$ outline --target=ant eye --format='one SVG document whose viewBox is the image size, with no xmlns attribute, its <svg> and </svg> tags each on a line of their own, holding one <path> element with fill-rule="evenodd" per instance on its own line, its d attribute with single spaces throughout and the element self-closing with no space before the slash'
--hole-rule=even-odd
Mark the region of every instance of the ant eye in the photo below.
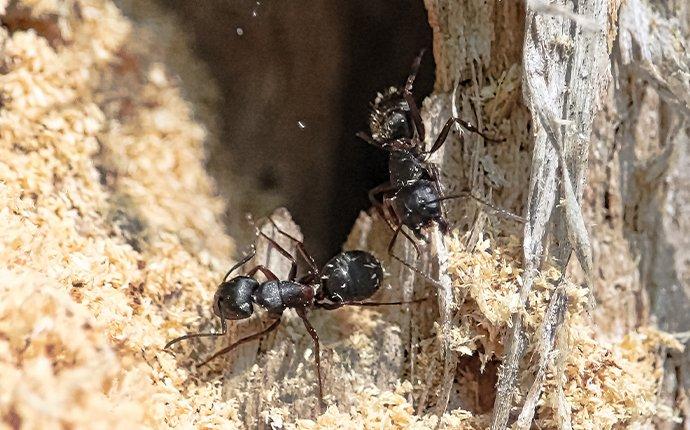
<svg viewBox="0 0 690 430">
<path fill-rule="evenodd" d="M 386 123 L 386 127 L 389 131 L 390 139 L 412 138 L 412 135 L 409 120 L 407 116 L 404 112 L 397 111 L 393 113 Z"/>
</svg>

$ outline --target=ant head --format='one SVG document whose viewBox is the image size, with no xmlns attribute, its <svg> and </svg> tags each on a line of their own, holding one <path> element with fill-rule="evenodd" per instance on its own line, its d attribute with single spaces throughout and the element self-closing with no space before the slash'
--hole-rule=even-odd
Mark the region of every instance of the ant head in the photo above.
<svg viewBox="0 0 690 430">
<path fill-rule="evenodd" d="M 253 312 L 253 308 L 252 304 L 253 298 L 253 293 L 259 285 L 259 282 L 253 278 L 244 276 L 238 276 L 220 284 L 214 296 L 213 307 L 214 314 L 225 320 L 237 320 L 249 318 Z"/>
<path fill-rule="evenodd" d="M 412 139 L 414 136 L 414 130 L 410 113 L 410 109 L 402 94 L 401 89 L 392 87 L 382 93 L 378 94 L 372 106 L 369 122 L 373 140 L 385 148 L 391 141 Z"/>
<path fill-rule="evenodd" d="M 370 297 L 379 289 L 383 276 L 383 270 L 378 260 L 368 252 L 356 250 L 343 252 L 332 258 L 324 267 L 321 278 L 321 286 L 326 297 L 335 302 L 342 302 L 361 301 Z"/>
</svg>

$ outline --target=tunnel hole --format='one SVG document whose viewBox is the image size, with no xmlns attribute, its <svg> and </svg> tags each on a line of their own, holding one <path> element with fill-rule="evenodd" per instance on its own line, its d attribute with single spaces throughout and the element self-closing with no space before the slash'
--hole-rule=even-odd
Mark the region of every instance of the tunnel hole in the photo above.
<svg viewBox="0 0 690 430">
<path fill-rule="evenodd" d="M 401 84 L 407 76 L 411 62 L 421 48 L 431 48 L 432 37 L 423 3 L 361 0 L 345 2 L 327 1 L 261 1 L 205 2 L 201 8 L 198 3 L 181 0 L 166 0 L 159 3 L 175 14 L 189 38 L 195 55 L 205 64 L 217 87 L 219 99 L 215 109 L 218 117 L 217 143 L 209 148 L 209 169 L 229 203 L 227 216 L 229 228 L 241 248 L 254 239 L 243 219 L 247 211 L 258 217 L 268 215 L 276 206 L 286 206 L 304 233 L 306 245 L 321 262 L 338 252 L 360 211 L 368 208 L 367 191 L 387 179 L 387 155 L 357 139 L 354 133 L 367 129 L 368 106 L 378 91 L 388 86 Z M 432 54 L 427 54 L 416 83 L 416 96 L 420 100 L 431 92 L 434 80 Z"/>
<path fill-rule="evenodd" d="M 333 226 L 332 234 L 324 245 L 330 252 L 336 252 L 344 241 L 360 210 L 367 209 L 370 205 L 367 195 L 368 190 L 388 180 L 387 153 L 367 144 L 355 137 L 355 133 L 363 130 L 368 131 L 368 109 L 377 92 L 393 85 L 401 85 L 407 77 L 413 59 L 423 47 L 428 49 L 415 84 L 415 97 L 420 101 L 432 91 L 434 79 L 434 65 L 431 53 L 432 33 L 427 21 L 427 15 L 422 2 L 364 1 L 349 2 L 347 58 L 350 64 L 342 88 L 342 129 L 338 145 L 340 155 L 333 184 L 329 217 Z"/>
</svg>

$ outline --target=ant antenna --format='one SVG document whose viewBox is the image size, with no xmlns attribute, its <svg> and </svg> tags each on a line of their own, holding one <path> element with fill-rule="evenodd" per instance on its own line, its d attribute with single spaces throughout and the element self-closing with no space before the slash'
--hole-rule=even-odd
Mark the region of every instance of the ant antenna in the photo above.
<svg viewBox="0 0 690 430">
<path fill-rule="evenodd" d="M 164 346 L 164 350 L 181 341 L 186 339 L 200 337 L 215 337 L 224 336 L 227 332 L 227 323 L 221 316 L 221 331 L 217 332 L 197 333 L 187 334 L 174 339 L 169 342 Z M 228 271 L 223 278 L 223 282 L 225 282 L 229 275 L 236 270 L 244 265 L 255 256 L 256 252 L 254 245 L 252 245 L 250 253 L 245 256 Z"/>
<path fill-rule="evenodd" d="M 446 196 L 424 203 L 425 207 L 431 204 L 447 200 L 470 197 L 476 201 L 509 219 L 525 224 L 527 221 L 524 217 L 514 214 L 504 209 L 499 208 L 468 192 L 464 192 L 456 195 Z"/>
<path fill-rule="evenodd" d="M 227 324 L 225 320 L 221 317 L 221 331 L 217 333 L 216 332 L 200 333 L 194 333 L 181 336 L 170 341 L 165 345 L 163 349 L 169 349 L 173 345 L 183 340 L 191 338 L 202 337 L 217 337 L 224 336 L 227 332 Z"/>
<path fill-rule="evenodd" d="M 251 259 L 255 256 L 256 252 L 256 247 L 252 244 L 250 248 L 251 249 L 250 253 L 243 257 L 240 261 L 230 268 L 230 269 L 225 275 L 223 278 L 223 282 L 227 281 L 228 276 L 237 269 L 244 265 Z"/>
<path fill-rule="evenodd" d="M 405 91 L 411 91 L 412 88 L 421 63 L 421 60 L 427 48 L 422 48 L 419 53 L 415 59 L 412 65 L 411 70 L 406 82 L 405 87 Z"/>
</svg>

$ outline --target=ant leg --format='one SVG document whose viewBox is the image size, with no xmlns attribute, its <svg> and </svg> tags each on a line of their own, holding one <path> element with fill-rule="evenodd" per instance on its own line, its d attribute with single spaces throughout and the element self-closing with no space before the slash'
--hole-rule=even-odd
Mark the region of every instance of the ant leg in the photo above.
<svg viewBox="0 0 690 430">
<path fill-rule="evenodd" d="M 372 307 L 381 306 L 396 305 L 400 305 L 420 303 L 425 301 L 430 297 L 422 297 L 424 298 L 410 300 L 406 301 L 381 302 L 369 302 L 359 301 L 347 302 L 343 303 L 344 305 L 353 306 Z"/>
<path fill-rule="evenodd" d="M 398 233 L 402 232 L 405 237 L 411 242 L 414 247 L 417 257 L 421 253 L 419 248 L 415 239 L 413 238 L 404 230 L 401 224 L 395 232 L 394 235 L 389 244 L 388 251 L 388 255 L 416 273 L 423 277 L 433 284 L 438 286 L 439 282 L 433 279 L 395 254 L 393 249 L 395 241 L 397 238 Z"/>
<path fill-rule="evenodd" d="M 440 170 L 436 164 L 432 163 L 428 163 L 426 167 L 428 173 L 432 180 L 433 181 L 438 185 L 440 192 Z"/>
<path fill-rule="evenodd" d="M 297 261 L 293 255 L 291 254 L 277 242 L 265 233 L 262 231 L 257 229 L 260 235 L 270 243 L 282 256 L 290 260 L 290 273 L 287 280 L 294 281 L 297 276 Z"/>
<path fill-rule="evenodd" d="M 268 280 L 273 281 L 278 281 L 279 279 L 272 271 L 263 265 L 259 265 L 257 266 L 256 266 L 246 274 L 248 275 L 246 276 L 253 277 L 259 270 Z"/>
<path fill-rule="evenodd" d="M 288 280 L 292 281 L 296 279 L 298 265 L 296 260 L 292 254 L 291 254 L 273 239 L 266 234 L 260 229 L 256 225 L 252 219 L 250 215 L 248 215 L 247 218 L 250 223 L 254 228 L 257 235 L 265 238 L 277 251 L 291 262 L 291 268 L 289 273 Z"/>
<path fill-rule="evenodd" d="M 396 228 L 390 241 L 387 249 L 388 255 L 393 255 L 393 251 L 394 245 L 397 239 L 397 237 L 402 228 L 402 224 Z"/>
<path fill-rule="evenodd" d="M 261 337 L 277 328 L 280 322 L 280 318 L 278 318 L 270 325 L 265 329 L 259 332 L 249 336 L 245 337 L 222 349 L 216 352 L 208 358 L 202 362 L 197 365 L 198 368 L 204 366 L 214 359 L 231 351 L 237 347 L 242 344 Z"/>
<path fill-rule="evenodd" d="M 439 229 L 443 235 L 448 235 L 450 231 L 450 228 L 448 222 L 446 221 L 445 214 L 445 209 L 443 209 L 444 217 L 436 221 Z"/>
<path fill-rule="evenodd" d="M 395 194 L 392 198 L 384 199 L 382 203 L 382 210 L 385 210 L 388 215 L 384 214 L 384 218 L 393 232 L 395 232 L 396 228 L 403 224 L 399 218 L 396 213 L 393 205 L 393 201 L 396 197 Z M 400 187 L 396 189 L 400 192 Z"/>
<path fill-rule="evenodd" d="M 477 134 L 481 136 L 488 141 L 496 143 L 504 142 L 506 140 L 503 138 L 498 138 L 489 136 L 470 123 L 456 117 L 452 117 L 447 121 L 453 124 L 453 122 L 459 125 L 469 131 Z"/>
<path fill-rule="evenodd" d="M 321 374 L 320 351 L 320 347 L 318 334 L 314 328 L 310 323 L 307 318 L 306 313 L 306 308 L 295 308 L 296 312 L 303 322 L 306 328 L 313 340 L 314 346 L 314 351 L 317 373 L 318 380 L 319 402 L 319 413 L 321 413 L 325 406 L 323 398 L 322 378 Z"/>
<path fill-rule="evenodd" d="M 432 284 L 438 288 L 442 287 L 439 281 L 433 278 L 416 267 L 413 266 L 396 255 L 392 254 L 391 256 L 396 260 L 422 277 L 427 281 Z"/>
<path fill-rule="evenodd" d="M 488 141 L 498 143 L 505 141 L 505 139 L 500 139 L 489 136 L 482 132 L 473 125 L 458 118 L 452 117 L 447 120 L 447 121 L 438 136 L 431 149 L 426 153 L 428 157 L 437 151 L 445 142 L 453 124 L 456 123 L 467 130 L 478 134 Z"/>
<path fill-rule="evenodd" d="M 409 107 L 412 118 L 413 124 L 417 132 L 421 144 L 424 145 L 425 135 L 425 129 L 419 110 L 415 101 L 414 100 L 412 93 L 413 84 L 420 66 L 422 57 L 425 51 L 423 48 L 413 62 L 410 73 L 407 79 L 403 92 L 403 96 Z"/>
<path fill-rule="evenodd" d="M 409 233 L 403 229 L 401 231 L 402 233 L 412 244 L 413 245 L 417 255 L 418 257 L 421 253 L 421 252 L 417 243 L 416 239 L 409 235 Z"/>
<path fill-rule="evenodd" d="M 385 182 L 369 190 L 368 195 L 371 204 L 375 206 L 380 204 L 376 198 L 376 194 L 383 194 L 397 189 L 398 188 L 389 183 L 391 182 Z"/>
<path fill-rule="evenodd" d="M 383 194 L 397 189 L 398 188 L 393 186 L 388 182 L 386 182 L 377 186 L 369 191 L 368 196 L 371 204 L 376 210 L 379 215 L 387 224 L 393 231 L 395 228 L 392 224 L 389 215 L 386 214 L 384 208 L 384 203 L 379 201 L 375 198 L 377 194 L 383 193 Z"/>
<path fill-rule="evenodd" d="M 303 242 L 280 228 L 274 220 L 269 216 L 268 219 L 269 221 L 277 231 L 296 243 L 297 250 L 305 260 L 310 266 L 314 273 L 319 273 L 319 268 L 317 267 L 313 257 L 308 253 L 305 246 Z"/>
<path fill-rule="evenodd" d="M 453 124 L 453 118 L 450 118 L 445 124 L 435 141 L 431 148 L 426 154 L 426 158 L 430 157 L 433 154 L 444 144 L 450 131 L 450 129 Z M 462 134 L 461 137 L 462 139 Z"/>
<path fill-rule="evenodd" d="M 473 199 L 479 203 L 491 209 L 497 213 L 507 218 L 524 224 L 528 221 L 523 217 L 513 213 L 507 210 L 497 207 L 492 204 L 487 202 L 481 198 L 474 195 L 468 192 L 462 192 L 462 193 L 454 195 L 442 197 L 443 198 L 436 199 L 432 202 L 440 202 L 446 200 L 469 197 Z"/>
<path fill-rule="evenodd" d="M 442 185 L 440 181 L 440 172 L 439 167 L 433 164 L 431 162 L 427 168 L 429 175 L 436 186 L 436 190 L 440 198 L 445 199 L 444 193 L 442 189 Z M 447 235 L 449 231 L 449 226 L 447 220 L 447 209 L 443 204 L 443 200 L 439 202 L 441 210 L 441 218 L 437 220 L 437 223 L 441 232 L 445 235 Z"/>
<path fill-rule="evenodd" d="M 353 306 L 372 307 L 381 306 L 396 305 L 400 305 L 420 303 L 425 301 L 430 297 L 424 297 L 424 298 L 405 301 L 381 302 L 376 302 L 354 301 L 350 302 L 328 303 L 322 303 L 318 304 L 318 308 L 329 310 L 333 310 L 345 306 Z"/>
<path fill-rule="evenodd" d="M 170 341 L 165 345 L 163 349 L 165 350 L 169 348 L 174 344 L 186 339 L 200 337 L 217 337 L 224 336 L 227 332 L 227 328 L 226 321 L 221 317 L 221 331 L 218 333 L 211 332 L 205 333 L 197 333 L 187 334 L 174 339 Z"/>
<path fill-rule="evenodd" d="M 394 246 L 398 236 L 401 231 L 403 234 L 413 245 L 417 254 L 420 255 L 420 250 L 415 240 L 411 237 L 409 235 L 404 229 L 403 231 L 403 225 L 399 225 L 396 229 L 390 242 L 387 251 L 389 256 L 396 258 L 396 257 L 393 251 Z"/>
<path fill-rule="evenodd" d="M 252 244 L 250 253 L 247 255 L 240 261 L 233 266 L 231 268 L 225 275 L 222 280 L 225 281 L 230 274 L 237 269 L 242 266 L 246 264 L 250 259 L 254 257 L 256 253 L 256 249 L 254 245 L 253 246 Z"/>
<path fill-rule="evenodd" d="M 413 95 L 405 90 L 404 94 L 404 98 L 407 103 L 409 107 L 412 118 L 413 124 L 417 132 L 419 139 L 419 144 L 422 145 L 421 152 L 424 151 L 425 129 L 418 106 L 414 100 Z"/>
</svg>

